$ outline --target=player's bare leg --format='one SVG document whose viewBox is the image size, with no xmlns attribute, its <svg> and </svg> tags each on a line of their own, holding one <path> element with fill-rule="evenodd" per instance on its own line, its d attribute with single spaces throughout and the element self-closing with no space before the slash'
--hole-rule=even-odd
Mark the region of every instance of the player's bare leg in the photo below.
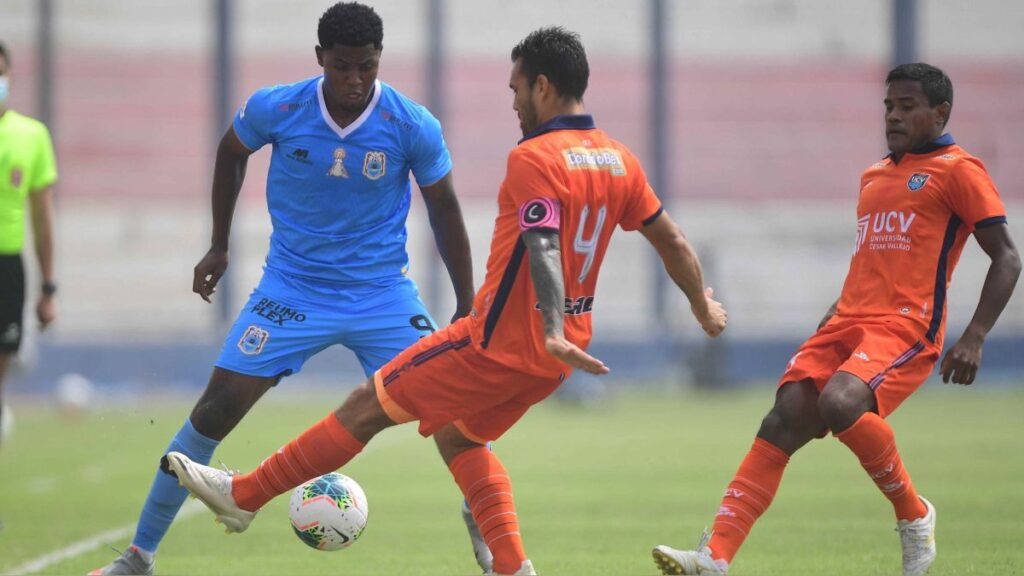
<svg viewBox="0 0 1024 576">
<path fill-rule="evenodd" d="M 835 436 L 854 452 L 864 469 L 894 507 L 903 554 L 903 575 L 917 575 L 926 573 L 936 556 L 935 531 L 935 509 L 928 501 L 918 496 L 896 447 L 894 432 L 887 422 L 879 415 L 874 391 L 862 379 L 845 372 L 838 372 L 829 381 L 819 399 L 820 412 Z"/>
<path fill-rule="evenodd" d="M 523 548 L 518 519 L 513 500 L 511 483 L 507 472 L 496 455 L 483 444 L 470 439 L 453 424 L 448 424 L 433 435 L 442 457 L 450 469 L 470 508 L 486 547 L 494 555 L 490 573 L 503 574 L 533 574 L 533 566 L 526 556 Z"/>
</svg>

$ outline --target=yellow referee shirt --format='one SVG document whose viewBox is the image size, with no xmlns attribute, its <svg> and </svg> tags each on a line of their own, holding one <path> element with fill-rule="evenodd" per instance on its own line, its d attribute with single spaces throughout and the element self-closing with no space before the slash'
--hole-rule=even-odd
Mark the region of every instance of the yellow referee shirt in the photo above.
<svg viewBox="0 0 1024 576">
<path fill-rule="evenodd" d="M 0 254 L 16 254 L 22 251 L 25 239 L 25 204 L 28 195 L 53 185 L 57 178 L 56 162 L 49 131 L 43 123 L 9 109 L 0 118 Z"/>
</svg>

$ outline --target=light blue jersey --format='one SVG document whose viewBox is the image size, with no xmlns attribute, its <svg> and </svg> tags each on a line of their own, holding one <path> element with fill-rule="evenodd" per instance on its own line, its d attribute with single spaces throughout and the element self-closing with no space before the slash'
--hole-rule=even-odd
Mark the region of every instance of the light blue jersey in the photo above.
<svg viewBox="0 0 1024 576">
<path fill-rule="evenodd" d="M 328 114 L 322 88 L 322 75 L 292 84 L 263 88 L 254 93 L 234 117 L 233 129 L 243 144 L 254 151 L 269 143 L 273 148 L 267 183 L 267 203 L 273 227 L 266 264 L 267 268 L 308 279 L 336 283 L 361 283 L 398 277 L 408 270 L 406 219 L 410 204 L 410 171 L 420 185 L 431 185 L 451 171 L 451 160 L 437 119 L 429 111 L 384 83 L 376 81 L 368 108 L 350 125 L 341 129 Z"/>
</svg>

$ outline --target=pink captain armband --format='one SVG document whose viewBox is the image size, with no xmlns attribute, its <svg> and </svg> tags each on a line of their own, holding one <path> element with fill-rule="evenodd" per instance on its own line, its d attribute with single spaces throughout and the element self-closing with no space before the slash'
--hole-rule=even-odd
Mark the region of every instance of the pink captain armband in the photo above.
<svg viewBox="0 0 1024 576">
<path fill-rule="evenodd" d="M 522 205 L 519 212 L 519 223 L 521 230 L 548 229 L 558 230 L 560 226 L 560 203 L 555 199 L 543 197 L 530 200 Z"/>
</svg>

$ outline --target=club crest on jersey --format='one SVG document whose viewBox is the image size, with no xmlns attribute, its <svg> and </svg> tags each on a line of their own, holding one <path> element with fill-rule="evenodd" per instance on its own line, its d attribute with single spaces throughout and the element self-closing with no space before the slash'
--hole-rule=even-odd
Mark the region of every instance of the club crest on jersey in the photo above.
<svg viewBox="0 0 1024 576">
<path fill-rule="evenodd" d="M 910 177 L 907 183 L 907 187 L 911 192 L 915 192 L 923 188 L 930 177 L 930 174 L 914 173 Z"/>
<path fill-rule="evenodd" d="M 363 175 L 370 180 L 378 180 L 386 174 L 386 156 L 384 152 L 376 151 L 370 151 L 365 154 L 363 168 Z"/>
<path fill-rule="evenodd" d="M 328 172 L 329 176 L 345 178 L 349 177 L 348 173 L 344 165 L 344 161 L 347 154 L 346 150 L 342 148 L 336 148 L 333 154 L 334 156 L 334 160 L 332 166 Z"/>
<path fill-rule="evenodd" d="M 255 325 L 251 325 L 246 330 L 238 342 L 237 347 L 242 353 L 250 356 L 259 354 L 263 349 L 269 337 L 269 332 Z"/>
</svg>

